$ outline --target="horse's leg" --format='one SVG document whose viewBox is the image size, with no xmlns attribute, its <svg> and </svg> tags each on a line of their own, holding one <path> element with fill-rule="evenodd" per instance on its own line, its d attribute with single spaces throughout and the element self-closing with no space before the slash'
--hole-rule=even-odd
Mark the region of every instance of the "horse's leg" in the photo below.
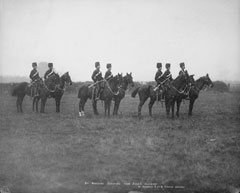
<svg viewBox="0 0 240 193">
<path fill-rule="evenodd" d="M 20 95 L 19 100 L 20 112 L 23 113 L 22 106 L 23 101 L 25 94 L 21 96 Z"/>
<path fill-rule="evenodd" d="M 148 107 L 149 105 L 149 116 L 153 117 L 152 116 L 152 107 L 154 104 L 156 100 L 156 97 L 151 97 L 150 100 Z"/>
<path fill-rule="evenodd" d="M 194 103 L 196 99 L 197 98 L 190 98 L 189 109 L 188 116 L 192 116 L 192 112 Z"/>
<path fill-rule="evenodd" d="M 32 111 L 34 112 L 35 109 L 36 97 L 33 97 L 32 106 Z"/>
<path fill-rule="evenodd" d="M 122 100 L 118 100 L 116 104 L 116 111 L 115 115 L 118 115 L 119 105 L 120 107 L 120 101 Z"/>
<path fill-rule="evenodd" d="M 108 110 L 107 108 L 108 114 L 108 118 L 110 118 L 110 110 L 111 104 L 111 100 L 108 101 L 108 107 L 107 105 Z"/>
<path fill-rule="evenodd" d="M 17 96 L 16 104 L 17 110 L 18 113 L 19 111 L 19 104 L 18 106 L 19 102 L 19 96 Z"/>
<path fill-rule="evenodd" d="M 40 98 L 38 96 L 36 99 L 36 112 L 38 112 L 38 106 Z"/>
<path fill-rule="evenodd" d="M 179 97 L 176 102 L 177 102 L 177 107 L 176 116 L 179 117 L 179 112 L 182 99 L 182 98 Z"/>
<path fill-rule="evenodd" d="M 82 105 L 82 99 L 80 97 L 79 104 L 79 115 L 81 118 L 82 114 L 82 108 L 83 110 Z"/>
<path fill-rule="evenodd" d="M 95 115 L 99 115 L 97 108 L 97 103 L 94 99 L 92 104 L 94 112 Z"/>
<path fill-rule="evenodd" d="M 146 101 L 148 99 L 146 98 L 142 98 L 142 101 L 141 98 L 138 106 L 138 117 L 141 117 L 141 111 L 142 107 Z"/>
<path fill-rule="evenodd" d="M 113 111 L 113 115 L 116 115 L 116 100 L 118 99 L 115 99 Z"/>
<path fill-rule="evenodd" d="M 165 104 L 167 117 L 169 117 L 170 109 L 169 99 L 166 97 L 165 98 Z"/>
<path fill-rule="evenodd" d="M 115 98 L 114 106 L 113 115 L 117 115 L 118 113 L 119 106 L 120 102 L 120 100 L 116 99 Z"/>
<path fill-rule="evenodd" d="M 107 105 L 107 102 L 105 100 L 104 103 L 104 114 L 106 118 Z"/>
<path fill-rule="evenodd" d="M 60 111 L 60 105 L 61 97 L 63 96 L 57 96 L 59 97 L 55 97 L 56 107 L 56 112 L 59 113 Z"/>
<path fill-rule="evenodd" d="M 175 99 L 173 99 L 172 102 L 171 106 L 172 108 L 172 118 L 174 118 L 174 111 L 175 103 Z"/>
<path fill-rule="evenodd" d="M 41 106 L 40 113 L 44 113 L 45 103 L 46 105 L 47 96 L 43 96 L 45 97 L 41 98 Z"/>
</svg>

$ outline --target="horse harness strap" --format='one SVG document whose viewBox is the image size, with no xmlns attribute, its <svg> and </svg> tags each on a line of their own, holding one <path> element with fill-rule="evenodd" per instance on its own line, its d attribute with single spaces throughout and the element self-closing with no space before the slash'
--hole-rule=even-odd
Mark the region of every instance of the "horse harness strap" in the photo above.
<svg viewBox="0 0 240 193">
<path fill-rule="evenodd" d="M 119 93 L 119 88 L 117 92 L 118 93 L 114 93 L 110 86 L 109 85 L 108 81 L 107 83 L 106 81 L 107 85 L 106 83 L 107 87 L 113 95 L 118 95 Z"/>
<path fill-rule="evenodd" d="M 185 91 L 187 87 L 187 84 L 184 89 L 181 91 L 179 91 L 176 87 L 172 86 L 172 88 L 176 90 L 179 94 L 183 94 Z"/>
</svg>

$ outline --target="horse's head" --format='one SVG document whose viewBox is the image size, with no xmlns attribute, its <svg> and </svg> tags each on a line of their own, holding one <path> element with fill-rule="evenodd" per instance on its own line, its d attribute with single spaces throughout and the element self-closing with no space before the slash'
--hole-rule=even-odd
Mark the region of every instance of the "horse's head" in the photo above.
<svg viewBox="0 0 240 193">
<path fill-rule="evenodd" d="M 124 82 L 127 82 L 125 83 L 132 85 L 130 86 L 134 87 L 133 76 L 132 78 L 132 73 L 130 72 L 131 73 L 126 73 L 126 74 L 123 78 Z"/>
<path fill-rule="evenodd" d="M 205 76 L 201 77 L 202 80 L 204 85 L 206 85 L 210 87 L 210 88 L 214 86 L 214 85 L 208 74 Z"/>
<path fill-rule="evenodd" d="M 189 75 L 189 77 L 188 82 L 193 85 L 195 83 L 194 74 L 193 75 Z"/>
<path fill-rule="evenodd" d="M 61 77 L 63 81 L 70 85 L 72 85 L 72 81 L 70 76 L 69 73 L 70 72 L 65 72 L 67 73 L 64 73 Z"/>
</svg>

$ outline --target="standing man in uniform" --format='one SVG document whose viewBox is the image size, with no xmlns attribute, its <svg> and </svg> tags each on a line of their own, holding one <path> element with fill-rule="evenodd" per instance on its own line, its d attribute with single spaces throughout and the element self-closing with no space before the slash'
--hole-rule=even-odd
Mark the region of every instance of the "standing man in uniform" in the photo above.
<svg viewBox="0 0 240 193">
<path fill-rule="evenodd" d="M 101 82 L 98 81 L 104 80 L 103 79 L 102 74 L 100 70 L 100 64 L 99 62 L 95 62 L 95 68 L 96 68 L 93 72 L 92 77 L 91 77 L 94 82 L 95 84 L 96 82 L 96 94 L 97 92 L 95 100 L 98 100 L 100 96 L 101 88 Z"/>
<path fill-rule="evenodd" d="M 37 63 L 35 62 L 32 63 L 32 67 L 33 69 L 31 71 L 29 76 L 31 80 L 31 87 L 32 85 L 31 90 L 31 95 L 32 97 L 37 96 L 38 96 L 38 85 L 37 81 L 40 80 L 39 72 L 37 70 Z"/>
</svg>

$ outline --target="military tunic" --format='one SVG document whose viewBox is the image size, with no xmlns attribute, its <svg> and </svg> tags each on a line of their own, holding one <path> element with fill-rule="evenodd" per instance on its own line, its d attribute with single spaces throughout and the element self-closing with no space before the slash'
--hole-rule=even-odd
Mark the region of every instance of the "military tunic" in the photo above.
<svg viewBox="0 0 240 193">
<path fill-rule="evenodd" d="M 39 73 L 36 69 L 33 69 L 30 74 L 30 76 L 29 76 L 32 81 L 34 81 L 40 78 Z"/>
<path fill-rule="evenodd" d="M 113 77 L 113 75 L 111 71 L 109 70 L 107 70 L 104 77 L 107 81 Z"/>
<path fill-rule="evenodd" d="M 48 69 L 50 70 L 47 70 L 44 76 L 44 79 L 46 79 L 53 75 L 54 74 L 55 74 L 54 70 L 52 69 Z"/>
<path fill-rule="evenodd" d="M 171 82 L 173 79 L 172 80 L 172 75 L 170 71 L 171 70 L 166 70 L 163 75 L 163 79 L 166 80 L 168 78 Z"/>
<path fill-rule="evenodd" d="M 103 79 L 101 71 L 98 69 L 94 70 L 94 71 L 91 78 L 93 78 L 91 79 L 95 82 L 99 81 Z"/>
<path fill-rule="evenodd" d="M 155 81 L 158 83 L 160 83 L 162 79 L 163 75 L 162 71 L 160 70 L 158 70 L 155 75 Z"/>
</svg>

